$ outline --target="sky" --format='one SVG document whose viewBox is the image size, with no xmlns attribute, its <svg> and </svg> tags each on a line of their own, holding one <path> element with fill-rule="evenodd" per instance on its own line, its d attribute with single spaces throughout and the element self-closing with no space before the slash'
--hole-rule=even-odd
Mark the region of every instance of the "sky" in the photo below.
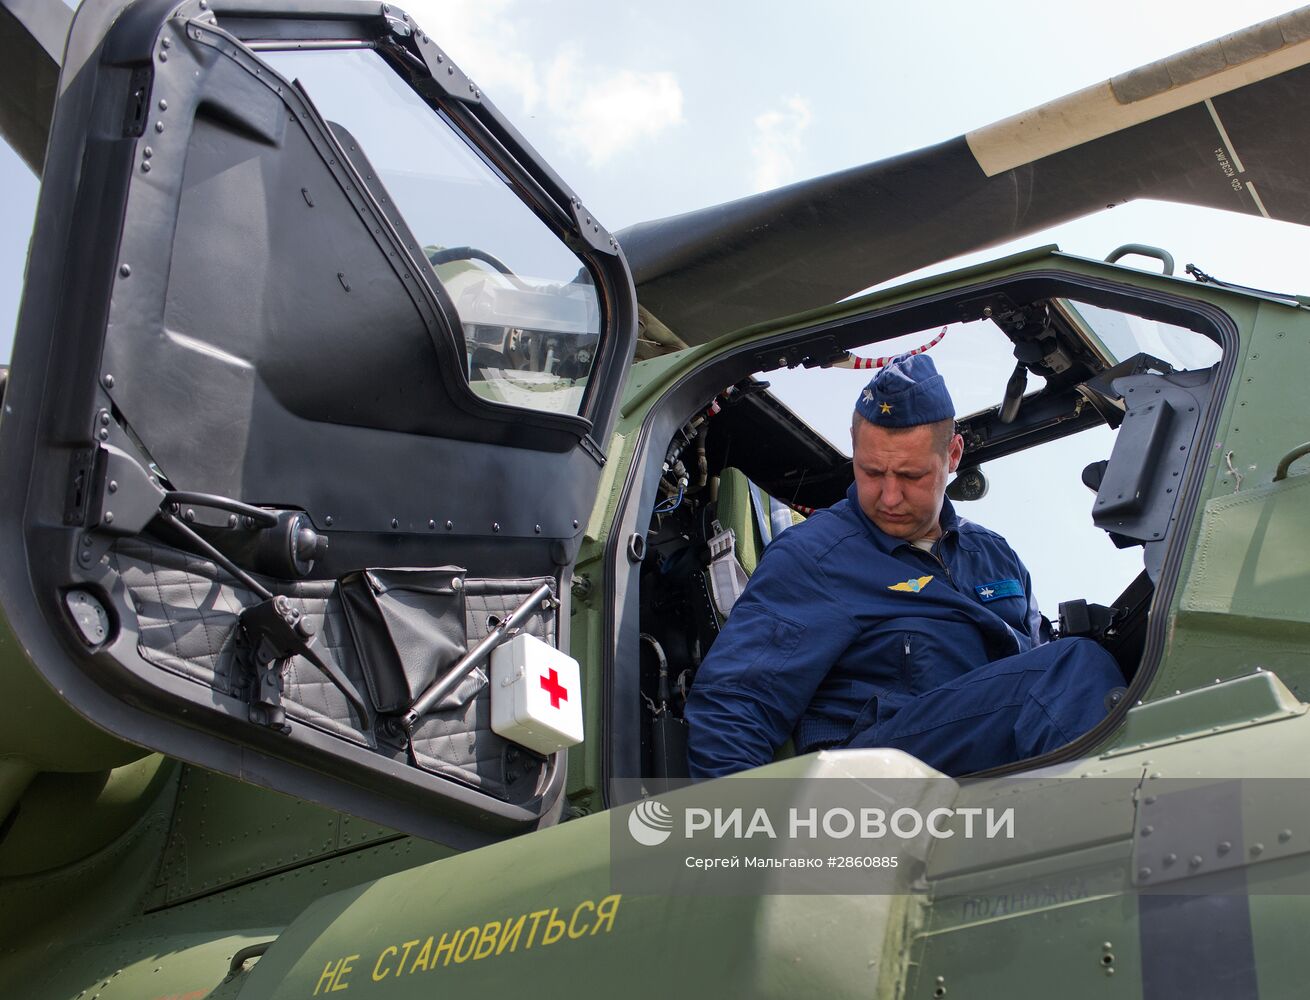
<svg viewBox="0 0 1310 1000">
<path fill-rule="evenodd" d="M 1241 5 L 1199 0 L 1184 5 L 1118 0 L 1076 5 L 1022 0 L 938 0 L 932 3 L 737 0 L 624 4 L 571 0 L 546 4 L 515 0 L 413 0 L 404 7 L 500 107 L 611 230 L 904 152 L 955 136 L 1292 8 L 1288 4 L 1247 0 Z M 928 273 L 1048 242 L 1096 259 L 1127 241 L 1159 245 L 1229 281 L 1288 291 L 1309 291 L 1310 231 L 1288 224 L 1172 205 L 1134 203 L 979 254 L 935 265 Z M 0 150 L 5 225 L 0 230 L 0 364 L 9 356 L 38 182 L 8 149 Z M 1131 566 L 1117 553 L 1104 556 L 1105 572 L 1076 570 L 1064 544 L 1037 544 L 1027 554 L 1045 604 L 1080 595 L 1108 601 Z M 840 444 L 855 392 L 853 373 L 769 375 L 780 396 Z M 1007 534 L 1023 520 L 1032 535 L 1030 496 L 1002 489 L 994 476 L 994 496 L 968 512 Z M 1073 450 L 1041 468 L 1041 477 L 1075 482 L 1085 456 Z M 1108 548 L 1103 535 L 1092 530 L 1086 544 Z M 1063 522 L 1053 519 L 1050 537 L 1065 535 Z M 1058 506 L 1072 495 L 1058 490 L 1049 502 Z"/>
</svg>

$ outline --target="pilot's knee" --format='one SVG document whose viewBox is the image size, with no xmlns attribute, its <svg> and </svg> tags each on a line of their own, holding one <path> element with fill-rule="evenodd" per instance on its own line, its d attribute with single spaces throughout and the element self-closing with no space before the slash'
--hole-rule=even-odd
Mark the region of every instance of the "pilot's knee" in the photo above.
<svg viewBox="0 0 1310 1000">
<path fill-rule="evenodd" d="M 1094 640 L 1084 637 L 1073 637 L 1058 640 L 1051 645 L 1058 648 L 1058 655 L 1050 667 L 1070 674 L 1086 686 L 1107 689 L 1124 685 L 1125 680 L 1118 663 L 1108 651 Z"/>
</svg>

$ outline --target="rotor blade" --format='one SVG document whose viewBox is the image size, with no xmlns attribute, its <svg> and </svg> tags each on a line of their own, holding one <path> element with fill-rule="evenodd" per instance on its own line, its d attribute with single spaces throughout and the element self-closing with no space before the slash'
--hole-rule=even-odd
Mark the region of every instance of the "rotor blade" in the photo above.
<svg viewBox="0 0 1310 1000">
<path fill-rule="evenodd" d="M 829 303 L 890 278 L 1134 199 L 1154 198 L 1310 224 L 1310 6 L 1208 43 L 939 145 L 672 218 L 638 224 L 619 234 L 644 307 L 687 344 L 697 344 L 742 327 Z"/>
<path fill-rule="evenodd" d="M 39 177 L 42 170 L 65 41 L 73 11 L 59 0 L 0 0 L 0 135 Z"/>
</svg>

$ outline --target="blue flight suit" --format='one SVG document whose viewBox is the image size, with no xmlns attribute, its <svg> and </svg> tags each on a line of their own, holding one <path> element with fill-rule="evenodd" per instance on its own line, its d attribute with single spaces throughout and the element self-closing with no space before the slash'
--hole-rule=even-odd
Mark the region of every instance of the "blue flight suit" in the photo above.
<svg viewBox="0 0 1310 1000">
<path fill-rule="evenodd" d="M 686 708 L 691 775 L 698 778 L 719 776 L 769 762 L 790 735 L 801 753 L 832 746 L 894 746 L 949 774 L 967 773 L 1029 757 L 1069 742 L 1105 717 L 1104 695 L 1124 682 L 1114 658 L 1090 639 L 1065 639 L 1043 644 L 1040 618 L 1026 568 L 1002 536 L 957 516 L 945 499 L 940 522 L 944 532 L 930 554 L 883 532 L 861 511 L 854 485 L 845 500 L 782 533 L 770 545 L 697 674 Z"/>
</svg>

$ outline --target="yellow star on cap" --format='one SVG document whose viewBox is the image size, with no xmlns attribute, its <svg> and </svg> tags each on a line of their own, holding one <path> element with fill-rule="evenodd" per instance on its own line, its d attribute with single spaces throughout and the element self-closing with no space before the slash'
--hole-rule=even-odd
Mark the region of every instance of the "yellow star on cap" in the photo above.
<svg viewBox="0 0 1310 1000">
<path fill-rule="evenodd" d="M 892 410 L 892 404 L 885 402 L 879 403 L 880 409 L 880 414 L 889 414 Z"/>
</svg>

